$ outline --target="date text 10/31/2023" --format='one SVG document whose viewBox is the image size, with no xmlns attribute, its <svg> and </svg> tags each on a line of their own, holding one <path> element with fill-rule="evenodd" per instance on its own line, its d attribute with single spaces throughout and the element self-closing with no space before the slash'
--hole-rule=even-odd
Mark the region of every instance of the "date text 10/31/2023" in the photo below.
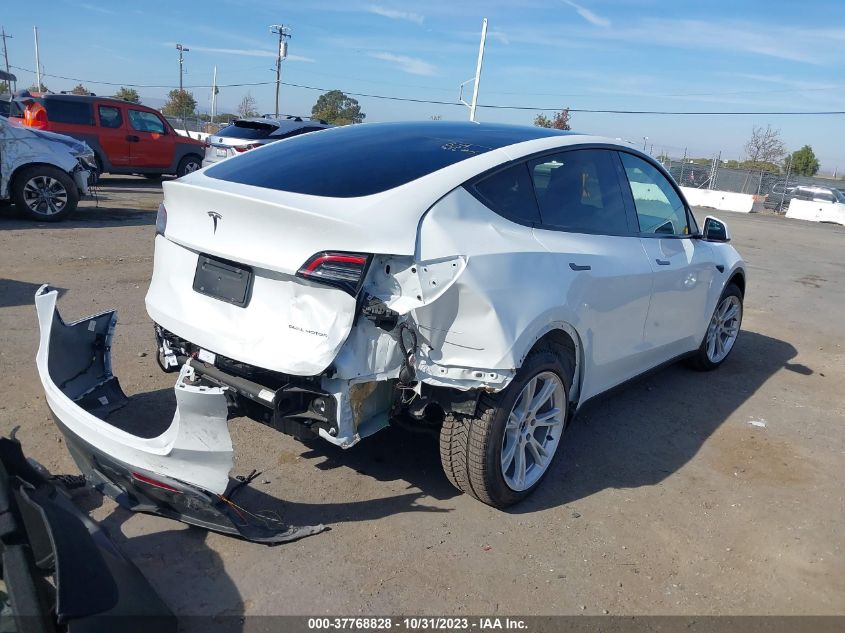
<svg viewBox="0 0 845 633">
<path fill-rule="evenodd" d="M 335 617 L 331 618 L 308 618 L 308 630 L 336 630 L 381 631 L 390 630 L 399 632 L 424 630 L 445 631 L 475 630 L 480 632 L 500 630 L 525 630 L 527 626 L 526 622 L 520 618 L 486 617 L 469 618 L 463 617 L 405 617 L 401 618 L 379 617 Z"/>
</svg>

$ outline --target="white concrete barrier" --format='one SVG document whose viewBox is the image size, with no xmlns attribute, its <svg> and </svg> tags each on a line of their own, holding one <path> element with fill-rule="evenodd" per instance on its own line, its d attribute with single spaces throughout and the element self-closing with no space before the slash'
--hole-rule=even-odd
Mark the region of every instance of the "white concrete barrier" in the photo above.
<svg viewBox="0 0 845 633">
<path fill-rule="evenodd" d="M 814 201 L 794 199 L 790 201 L 785 217 L 817 222 L 830 222 L 845 225 L 845 204 L 841 203 Z"/>
<path fill-rule="evenodd" d="M 680 187 L 690 205 L 713 208 L 719 210 L 746 213 L 750 213 L 754 203 L 754 196 L 750 194 L 744 194 L 715 190 L 693 188 L 691 187 Z"/>
</svg>

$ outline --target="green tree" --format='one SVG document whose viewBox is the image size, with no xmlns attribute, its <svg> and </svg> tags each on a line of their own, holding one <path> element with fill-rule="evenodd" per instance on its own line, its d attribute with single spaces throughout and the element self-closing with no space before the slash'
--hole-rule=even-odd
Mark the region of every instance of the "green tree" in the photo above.
<svg viewBox="0 0 845 633">
<path fill-rule="evenodd" d="M 78 95 L 89 95 L 90 91 L 86 87 L 80 83 L 79 83 L 71 90 L 71 94 Z"/>
<path fill-rule="evenodd" d="M 0 81 L 0 94 L 7 94 L 11 92 L 11 87 L 8 81 Z"/>
<path fill-rule="evenodd" d="M 124 100 L 125 101 L 133 103 L 140 104 L 140 97 L 138 93 L 135 89 L 131 88 L 121 87 L 114 95 L 115 98 Z"/>
<path fill-rule="evenodd" d="M 818 171 L 820 166 L 819 162 L 810 145 L 806 145 L 796 151 L 786 158 L 784 169 L 788 169 L 794 174 L 804 176 L 814 176 Z M 791 168 L 788 166 L 791 162 Z"/>
<path fill-rule="evenodd" d="M 168 94 L 168 100 L 161 111 L 164 115 L 183 117 L 193 115 L 196 109 L 197 103 L 191 92 L 185 90 L 173 89 Z"/>
<path fill-rule="evenodd" d="M 534 126 L 541 127 L 563 130 L 571 130 L 570 123 L 571 116 L 569 108 L 566 108 L 553 114 L 551 118 L 541 113 L 536 116 L 534 120 Z"/>
<path fill-rule="evenodd" d="M 260 116 L 259 115 L 255 98 L 254 98 L 249 91 L 242 99 L 237 109 L 239 117 L 244 118 Z"/>
<path fill-rule="evenodd" d="M 331 90 L 319 96 L 312 110 L 312 117 L 324 120 L 337 125 L 344 125 L 362 122 L 366 115 L 362 111 L 357 100 L 346 95 L 341 90 Z"/>
<path fill-rule="evenodd" d="M 39 85 L 41 86 L 35 84 L 31 85 L 27 90 L 31 93 L 36 92 L 45 93 L 50 91 L 43 82 Z"/>
</svg>

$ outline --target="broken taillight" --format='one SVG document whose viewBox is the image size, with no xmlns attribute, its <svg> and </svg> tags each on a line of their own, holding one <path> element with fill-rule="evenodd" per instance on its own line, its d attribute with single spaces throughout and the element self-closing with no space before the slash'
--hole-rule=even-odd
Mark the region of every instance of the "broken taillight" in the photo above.
<svg viewBox="0 0 845 633">
<path fill-rule="evenodd" d="M 295 274 L 300 277 L 340 288 L 353 296 L 357 295 L 363 282 L 370 260 L 370 255 L 357 253 L 333 252 L 321 252 L 312 256 Z"/>
<path fill-rule="evenodd" d="M 233 146 L 233 148 L 236 152 L 241 153 L 246 152 L 246 151 L 260 147 L 262 145 L 259 143 L 253 143 L 249 144 L 237 146 Z"/>
<path fill-rule="evenodd" d="M 135 480 L 160 489 L 172 492 L 180 492 L 178 489 L 168 484 L 137 472 L 132 472 L 131 475 Z"/>
</svg>

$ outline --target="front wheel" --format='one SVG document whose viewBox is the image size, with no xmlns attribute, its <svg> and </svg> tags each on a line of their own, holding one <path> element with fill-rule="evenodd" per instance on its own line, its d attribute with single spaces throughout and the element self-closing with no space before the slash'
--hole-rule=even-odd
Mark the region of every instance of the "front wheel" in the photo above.
<svg viewBox="0 0 845 633">
<path fill-rule="evenodd" d="M 689 364 L 695 369 L 703 371 L 709 371 L 717 368 L 723 363 L 732 350 L 740 332 L 743 310 L 743 293 L 735 283 L 729 283 L 722 295 L 712 316 L 706 333 L 699 349 L 690 359 Z"/>
<path fill-rule="evenodd" d="M 440 437 L 441 461 L 448 480 L 460 490 L 494 507 L 503 508 L 522 500 L 534 491 L 548 472 L 557 452 L 567 422 L 569 394 L 573 372 L 572 359 L 545 348 L 530 353 L 511 384 L 501 392 L 481 395 L 476 416 L 446 415 Z"/>
<path fill-rule="evenodd" d="M 15 177 L 11 189 L 11 197 L 17 209 L 33 220 L 51 222 L 63 220 L 75 211 L 79 198 L 77 187 L 71 176 L 59 169 L 48 165 L 37 165 L 25 169 Z"/>
<path fill-rule="evenodd" d="M 193 155 L 183 157 L 178 166 L 176 175 L 178 179 L 201 168 L 202 159 L 200 157 Z"/>
</svg>

